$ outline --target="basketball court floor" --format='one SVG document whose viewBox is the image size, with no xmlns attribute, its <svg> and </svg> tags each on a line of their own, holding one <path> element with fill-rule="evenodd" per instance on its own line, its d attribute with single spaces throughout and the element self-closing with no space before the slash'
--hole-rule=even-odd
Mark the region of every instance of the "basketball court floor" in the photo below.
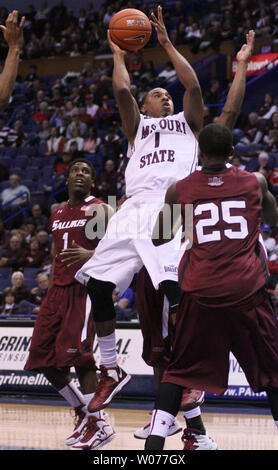
<svg viewBox="0 0 278 470">
<path fill-rule="evenodd" d="M 0 396 L 0 450 L 71 450 L 65 444 L 65 438 L 73 431 L 73 418 L 70 407 L 63 401 L 28 398 L 8 398 Z M 218 450 L 278 450 L 278 431 L 267 408 L 250 406 L 218 405 L 205 404 L 202 408 L 202 415 L 208 433 L 218 444 Z M 100 450 L 104 451 L 143 450 L 145 441 L 133 438 L 133 434 L 136 429 L 143 426 L 149 422 L 152 403 L 135 403 L 130 401 L 126 403 L 115 402 L 106 410 L 109 416 L 108 420 L 116 432 L 115 439 Z M 182 450 L 181 433 L 166 439 L 165 450 Z M 178 417 L 184 428 L 184 417 L 179 413 Z"/>
</svg>

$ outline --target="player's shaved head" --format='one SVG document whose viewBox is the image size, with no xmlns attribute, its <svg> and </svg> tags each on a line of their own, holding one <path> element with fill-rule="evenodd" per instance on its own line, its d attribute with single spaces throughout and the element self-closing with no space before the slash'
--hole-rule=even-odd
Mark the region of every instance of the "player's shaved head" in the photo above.
<svg viewBox="0 0 278 470">
<path fill-rule="evenodd" d="M 228 128 L 222 125 L 216 123 L 212 123 L 204 127 L 200 133 L 199 138 L 199 147 L 201 152 L 206 156 L 212 158 L 217 158 L 225 160 L 232 154 L 233 148 L 233 139 L 232 134 Z"/>
</svg>

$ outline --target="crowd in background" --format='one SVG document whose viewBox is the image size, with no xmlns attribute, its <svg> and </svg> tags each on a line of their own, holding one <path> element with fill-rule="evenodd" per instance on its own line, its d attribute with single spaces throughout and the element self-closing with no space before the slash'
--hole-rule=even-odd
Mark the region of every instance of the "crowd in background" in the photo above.
<svg viewBox="0 0 278 470">
<path fill-rule="evenodd" d="M 118 201 L 125 193 L 124 173 L 127 143 L 122 131 L 117 107 L 112 90 L 112 62 L 103 59 L 96 68 L 90 61 L 85 62 L 80 73 L 69 73 L 63 76 L 47 77 L 39 75 L 36 65 L 31 65 L 29 72 L 25 77 L 18 77 L 9 107 L 0 118 L 0 203 L 5 204 L 1 211 L 0 234 L 0 314 L 19 314 L 36 315 L 48 288 L 49 276 L 52 260 L 52 239 L 47 221 L 52 211 L 67 200 L 67 191 L 65 187 L 66 173 L 71 161 L 81 156 L 91 160 L 96 170 L 96 179 L 93 194 L 107 202 L 109 196 L 116 196 Z M 259 35 L 270 34 L 274 42 L 277 35 L 278 6 L 270 2 L 239 1 L 207 2 L 202 0 L 189 2 L 192 8 L 185 8 L 185 2 L 176 1 L 163 13 L 173 42 L 177 44 L 186 43 L 195 49 L 201 47 L 205 36 L 198 36 L 197 31 L 205 31 L 207 42 L 218 44 L 222 40 L 229 39 L 234 40 L 236 50 L 241 45 L 245 31 L 254 27 Z M 60 0 L 55 7 L 49 8 L 45 1 L 38 11 L 31 4 L 26 14 L 24 59 L 63 54 L 83 54 L 90 50 L 107 51 L 105 28 L 114 12 L 122 8 L 123 2 L 104 2 L 102 7 L 95 13 L 91 4 L 76 17 Z M 262 172 L 267 179 L 270 191 L 278 198 L 278 99 L 267 92 L 261 105 L 247 116 L 241 115 L 234 132 L 235 155 L 230 163 L 243 169 Z M 127 66 L 130 74 L 133 94 L 139 102 L 147 90 L 160 82 L 166 87 L 178 78 L 170 62 L 158 70 L 151 61 L 143 62 L 140 52 L 127 56 Z M 262 232 L 268 255 L 270 277 L 270 289 L 274 290 L 278 276 L 278 234 L 263 223 Z M 205 124 L 212 122 L 217 116 L 217 104 L 222 99 L 223 87 L 217 79 L 213 79 L 204 95 L 205 110 Z M 131 286 L 122 298 L 114 297 L 118 320 L 136 319 L 136 304 L 134 291 Z M 6 11 L 4 7 L 0 11 L 0 23 L 4 21 Z M 147 2 L 139 7 L 149 15 Z M 129 1 L 124 7 L 136 7 L 136 2 Z M 201 7 L 205 13 L 200 15 Z"/>
<path fill-rule="evenodd" d="M 193 0 L 185 2 L 181 0 L 161 2 L 164 6 L 164 20 L 171 39 L 174 44 L 188 44 L 193 52 L 211 47 L 218 49 L 222 41 L 229 40 L 233 41 L 236 52 L 245 40 L 245 33 L 251 29 L 255 29 L 257 37 L 269 35 L 274 41 L 278 39 L 278 7 L 277 2 L 269 0 L 262 1 L 252 0 Z M 42 0 L 41 7 L 37 8 L 31 3 L 26 11 L 22 12 L 26 17 L 24 33 L 26 39 L 22 58 L 34 58 L 58 56 L 64 55 L 78 56 L 92 51 L 102 53 L 109 51 L 106 35 L 106 30 L 113 15 L 118 11 L 125 8 L 138 8 L 149 17 L 152 10 L 156 8 L 158 2 L 149 1 L 141 2 L 134 0 L 108 0 L 103 2 L 100 8 L 95 9 L 92 1 L 84 8 L 80 8 L 78 15 L 61 0 L 57 0 L 56 6 L 49 6 L 47 0 Z M 7 15 L 7 8 L 3 6 L 0 10 L 0 22 L 3 23 Z M 5 45 L 1 44 L 0 59 L 5 57 Z M 156 39 L 152 38 L 147 47 L 151 47 Z"/>
</svg>

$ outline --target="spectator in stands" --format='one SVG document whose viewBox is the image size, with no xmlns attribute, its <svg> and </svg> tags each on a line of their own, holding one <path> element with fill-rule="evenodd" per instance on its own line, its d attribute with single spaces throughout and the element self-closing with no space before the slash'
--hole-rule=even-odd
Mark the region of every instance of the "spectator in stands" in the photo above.
<svg viewBox="0 0 278 470">
<path fill-rule="evenodd" d="M 209 89 L 204 95 L 204 101 L 206 105 L 211 105 L 210 108 L 210 113 L 213 117 L 217 116 L 218 112 L 218 108 L 216 105 L 220 102 L 222 94 L 219 80 L 215 79 L 212 79 L 210 85 Z"/>
<path fill-rule="evenodd" d="M 113 300 L 116 313 L 116 320 L 119 321 L 130 321 L 131 319 L 136 317 L 136 315 L 132 309 L 134 305 L 135 296 L 133 291 L 132 288 L 129 288 L 121 295 L 120 296 L 116 289 L 113 294 Z"/>
<path fill-rule="evenodd" d="M 42 126 L 42 130 L 38 133 L 38 136 L 40 141 L 44 141 L 46 142 L 50 137 L 51 133 L 49 120 L 47 119 L 45 119 L 42 123 L 41 128 Z"/>
<path fill-rule="evenodd" d="M 157 74 L 155 70 L 154 64 L 152 60 L 149 60 L 144 63 L 144 68 L 143 72 L 140 76 L 140 82 L 141 82 L 146 79 L 146 81 L 149 85 L 150 86 L 153 84 L 157 77 Z"/>
<path fill-rule="evenodd" d="M 16 174 L 10 174 L 9 180 L 10 186 L 2 191 L 0 195 L 0 201 L 2 205 L 6 204 L 8 205 L 2 208 L 2 219 L 6 219 L 11 216 L 16 214 L 20 209 L 26 205 L 26 203 L 30 197 L 30 192 L 28 188 L 24 185 L 20 184 L 20 176 Z M 18 227 L 23 223 L 23 214 L 18 214 L 13 220 L 8 223 L 7 228 Z"/>
<path fill-rule="evenodd" d="M 264 142 L 266 142 L 266 149 L 268 152 L 277 153 L 278 153 L 278 129 L 276 128 L 272 128 L 274 129 L 270 129 L 268 133 L 264 138 Z"/>
<path fill-rule="evenodd" d="M 33 113 L 32 119 L 39 124 L 43 124 L 42 123 L 45 119 L 49 119 L 50 115 L 49 108 L 47 101 L 42 101 L 39 105 L 39 109 L 34 115 Z"/>
<path fill-rule="evenodd" d="M 95 129 L 92 126 L 88 128 L 88 134 L 86 139 L 85 140 L 83 149 L 85 153 L 92 154 L 98 151 L 101 141 L 100 137 L 97 136 L 97 133 Z"/>
<path fill-rule="evenodd" d="M 2 295 L 3 299 L 3 305 L 0 306 L 0 314 L 7 315 L 17 315 L 21 312 L 18 306 L 15 301 L 15 296 L 13 292 L 12 288 L 6 288 L 3 293 Z"/>
<path fill-rule="evenodd" d="M 258 111 L 258 115 L 260 119 L 267 119 L 265 120 L 271 119 L 272 115 L 276 110 L 277 112 L 277 107 L 274 101 L 273 97 L 271 93 L 266 93 L 264 97 L 264 101 L 263 104 L 259 107 Z"/>
<path fill-rule="evenodd" d="M 47 256 L 51 253 L 51 241 L 50 241 L 48 232 L 45 230 L 39 230 L 36 235 L 36 237 L 39 241 L 40 246 L 40 250 L 44 252 Z"/>
<path fill-rule="evenodd" d="M 116 120 L 115 117 L 116 108 L 109 103 L 109 96 L 106 94 L 102 96 L 102 102 L 96 113 L 96 117 L 98 120 L 98 124 L 101 129 L 105 128 L 108 126 L 113 125 L 114 121 Z"/>
<path fill-rule="evenodd" d="M 37 66 L 36 64 L 31 64 L 29 67 L 29 73 L 24 77 L 24 81 L 27 85 L 28 86 L 32 84 L 35 80 L 39 80 L 39 78 L 40 78 L 38 73 Z"/>
<path fill-rule="evenodd" d="M 107 202 L 109 196 L 116 196 L 117 192 L 117 184 L 118 174 L 115 168 L 115 164 L 113 160 L 107 160 L 104 170 L 101 174 L 97 183 L 97 189 L 99 197 L 104 201 Z"/>
<path fill-rule="evenodd" d="M 88 128 L 87 129 L 87 124 L 81 121 L 78 113 L 77 113 L 73 115 L 72 114 L 71 121 L 67 128 L 66 135 L 66 139 L 68 140 L 77 136 L 76 132 L 76 128 L 78 131 L 79 137 L 84 138 L 86 137 Z"/>
<path fill-rule="evenodd" d="M 177 79 L 177 75 L 175 70 L 174 67 L 171 62 L 167 62 L 165 65 L 164 69 L 158 74 L 158 80 L 161 81 L 165 81 L 166 83 L 170 83 L 176 80 Z"/>
<path fill-rule="evenodd" d="M 129 56 L 127 60 L 127 69 L 132 78 L 136 80 L 137 79 L 141 76 L 141 73 L 144 69 L 144 65 L 142 59 L 142 52 L 140 51 L 135 51 L 137 52 L 132 52 Z"/>
<path fill-rule="evenodd" d="M 86 106 L 86 113 L 90 115 L 92 119 L 95 119 L 97 115 L 97 112 L 99 108 L 99 106 L 98 104 L 94 102 L 94 95 L 90 93 L 91 94 L 87 94 L 85 98 L 86 98 L 85 104 Z"/>
<path fill-rule="evenodd" d="M 32 313 L 38 313 L 39 311 L 39 307 L 41 304 L 44 298 L 47 293 L 49 285 L 49 276 L 43 272 L 39 272 L 36 277 L 37 283 L 38 285 L 31 290 L 32 297 L 31 298 L 32 302 L 37 305 L 33 311 Z"/>
<path fill-rule="evenodd" d="M 110 127 L 107 131 L 107 133 L 101 142 L 100 149 L 102 155 L 104 160 L 113 160 L 117 166 L 117 164 L 119 159 L 119 155 L 122 151 L 122 140 L 120 136 L 116 131 L 116 127 Z"/>
<path fill-rule="evenodd" d="M 234 166 L 242 170 L 244 170 L 246 167 L 243 163 L 241 158 L 238 156 L 233 156 L 230 163 Z"/>
<path fill-rule="evenodd" d="M 9 171 L 7 167 L 2 162 L 2 157 L 0 154 L 0 182 L 5 181 L 9 179 Z"/>
<path fill-rule="evenodd" d="M 6 229 L 2 220 L 0 218 L 0 250 L 4 250 L 8 248 L 9 242 L 11 235 L 10 236 L 10 231 Z"/>
<path fill-rule="evenodd" d="M 83 137 L 87 137 L 86 136 L 88 132 L 88 127 L 89 127 L 93 124 L 93 120 L 92 117 L 88 114 L 86 110 L 86 106 L 82 104 L 82 105 L 79 106 L 79 118 L 80 122 L 86 124 L 86 129 L 84 134 Z M 82 136 L 82 131 L 81 134 Z"/>
<path fill-rule="evenodd" d="M 265 127 L 263 124 L 259 119 L 258 114 L 255 112 L 251 112 L 248 116 L 248 123 L 247 125 L 244 129 L 244 135 L 240 140 L 240 142 L 245 144 L 250 147 L 255 145 L 255 146 L 261 143 L 265 131 Z"/>
<path fill-rule="evenodd" d="M 198 52 L 201 41 L 201 30 L 200 26 L 198 22 L 194 21 L 190 30 L 186 32 L 184 39 L 184 43 L 187 44 L 193 54 Z"/>
<path fill-rule="evenodd" d="M 79 151 L 83 151 L 85 139 L 80 135 L 80 131 L 78 127 L 73 127 L 71 133 L 71 138 L 67 139 L 65 143 L 65 151 L 68 152 L 70 151 L 71 145 L 74 141 L 77 145 L 78 152 Z"/>
<path fill-rule="evenodd" d="M 262 223 L 261 226 L 261 231 L 264 245 L 266 249 L 267 253 L 268 259 L 274 254 L 275 250 L 276 243 L 275 238 L 272 237 L 271 232 L 271 228 L 268 224 Z"/>
<path fill-rule="evenodd" d="M 42 266 L 43 262 L 47 255 L 47 254 L 40 250 L 40 245 L 39 241 L 36 237 L 32 237 L 30 241 L 28 252 L 26 257 L 25 266 L 25 267 L 29 267 L 38 268 Z"/>
<path fill-rule="evenodd" d="M 269 156 L 268 152 L 264 151 L 261 151 L 258 156 L 258 166 L 253 170 L 259 172 L 263 174 L 269 183 L 269 180 L 273 171 L 272 167 L 269 164 Z"/>
<path fill-rule="evenodd" d="M 42 210 L 39 204 L 38 205 L 37 203 L 32 205 L 31 210 L 31 216 L 28 220 L 27 222 L 33 224 L 36 230 L 40 228 L 42 228 L 46 229 L 48 226 L 48 218 L 47 216 L 43 214 Z"/>
<path fill-rule="evenodd" d="M 1 147 L 6 145 L 6 142 L 8 134 L 10 130 L 10 128 L 9 127 L 5 125 L 4 118 L 2 117 L 0 117 L 0 145 Z"/>
<path fill-rule="evenodd" d="M 64 150 L 62 153 L 62 155 L 57 157 L 54 163 L 54 169 L 55 175 L 61 175 L 66 172 L 72 160 L 72 156 L 70 151 L 68 150 Z M 63 182 L 65 178 L 64 176 L 63 180 Z"/>
<path fill-rule="evenodd" d="M 23 131 L 23 121 L 21 120 L 16 120 L 12 128 L 10 128 L 9 132 L 6 139 L 6 145 L 9 146 L 18 147 L 23 146 L 26 142 L 28 138 L 28 134 L 27 133 Z"/>
<path fill-rule="evenodd" d="M 69 99 L 65 101 L 65 111 L 64 113 L 66 117 L 70 118 L 74 115 L 77 115 L 78 113 L 78 108 L 76 104 L 74 103 Z"/>
<path fill-rule="evenodd" d="M 49 155 L 58 154 L 62 153 L 64 148 L 65 142 L 63 136 L 59 135 L 58 132 L 57 127 L 53 126 L 50 131 L 50 137 L 46 142 L 46 146 L 45 155 Z"/>
<path fill-rule="evenodd" d="M 17 235 L 12 235 L 9 241 L 9 245 L 4 251 L 0 259 L 0 267 L 11 267 L 15 269 L 19 269 L 25 266 L 27 253 L 27 249 L 25 245 L 21 236 Z"/>
<path fill-rule="evenodd" d="M 27 286 L 24 281 L 25 281 L 23 272 L 19 271 L 14 271 L 11 276 L 11 288 L 13 293 L 15 297 L 15 301 L 18 305 L 23 300 L 31 301 L 31 292 L 29 288 Z"/>
</svg>

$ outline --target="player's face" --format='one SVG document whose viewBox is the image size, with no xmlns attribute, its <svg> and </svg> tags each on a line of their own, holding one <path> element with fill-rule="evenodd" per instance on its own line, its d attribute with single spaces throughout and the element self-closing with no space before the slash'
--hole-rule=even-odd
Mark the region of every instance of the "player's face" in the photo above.
<svg viewBox="0 0 278 470">
<path fill-rule="evenodd" d="M 170 115 L 172 115 L 174 111 L 174 107 L 173 102 L 171 96 L 168 91 L 162 88 L 155 88 L 149 92 L 146 98 L 145 102 L 142 107 L 142 111 L 147 115 L 153 117 L 164 117 Z"/>
<path fill-rule="evenodd" d="M 74 193 L 80 193 L 85 196 L 90 193 L 91 189 L 93 186 L 93 178 L 91 172 L 91 168 L 84 162 L 76 162 L 71 168 L 69 173 L 68 180 L 68 184 L 69 194 Z"/>
</svg>

